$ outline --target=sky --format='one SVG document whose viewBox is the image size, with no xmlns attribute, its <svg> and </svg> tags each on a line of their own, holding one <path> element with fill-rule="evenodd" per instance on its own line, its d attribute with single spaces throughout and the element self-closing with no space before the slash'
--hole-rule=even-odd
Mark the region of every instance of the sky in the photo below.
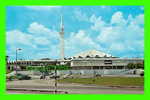
<svg viewBox="0 0 150 100">
<path fill-rule="evenodd" d="M 7 54 L 11 60 L 15 60 L 15 54 L 16 48 L 21 48 L 22 50 L 18 52 L 18 59 L 36 59 L 47 58 L 56 59 L 60 58 L 60 46 L 59 42 L 60 20 L 60 16 L 63 15 L 64 26 L 65 52 L 65 57 L 71 57 L 81 52 L 89 50 L 96 50 L 110 54 L 117 57 L 126 57 L 130 58 L 137 57 L 144 58 L 144 7 L 142 6 L 6 6 L 6 42 Z"/>
</svg>

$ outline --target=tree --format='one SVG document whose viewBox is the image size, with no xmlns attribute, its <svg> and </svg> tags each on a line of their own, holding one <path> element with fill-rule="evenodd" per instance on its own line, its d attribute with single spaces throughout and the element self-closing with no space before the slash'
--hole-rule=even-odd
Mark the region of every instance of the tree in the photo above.
<svg viewBox="0 0 150 100">
<path fill-rule="evenodd" d="M 137 63 L 137 69 L 141 69 L 140 68 L 144 69 L 144 64 L 142 63 Z"/>
<path fill-rule="evenodd" d="M 129 63 L 127 66 L 128 69 L 134 69 L 135 68 L 135 64 L 133 63 Z"/>
<path fill-rule="evenodd" d="M 29 66 L 28 65 L 27 70 L 34 70 L 42 72 L 50 72 L 50 71 L 55 69 L 55 66 L 57 70 L 66 70 L 70 69 L 70 67 L 65 65 L 50 65 L 48 66 Z"/>
<path fill-rule="evenodd" d="M 108 57 L 106 56 L 108 55 L 104 55 L 104 58 Z"/>
<path fill-rule="evenodd" d="M 128 69 L 137 69 L 141 68 L 144 69 L 144 64 L 142 63 L 129 63 L 127 66 Z"/>
</svg>

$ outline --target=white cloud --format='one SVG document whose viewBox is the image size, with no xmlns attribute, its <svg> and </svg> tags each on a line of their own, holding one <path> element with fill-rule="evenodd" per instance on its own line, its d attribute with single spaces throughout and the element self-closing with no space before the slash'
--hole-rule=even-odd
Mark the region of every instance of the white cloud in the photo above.
<svg viewBox="0 0 150 100">
<path fill-rule="evenodd" d="M 126 48 L 127 50 L 126 46 L 122 45 L 122 43 L 115 43 L 111 44 L 111 45 L 109 49 L 112 51 L 117 51 L 121 52 L 125 50 Z"/>
<path fill-rule="evenodd" d="M 99 30 L 99 34 L 97 38 L 97 40 L 98 42 L 103 44 L 106 45 L 109 50 L 115 53 L 116 52 L 117 54 L 117 51 L 121 53 L 123 53 L 128 52 L 126 51 L 133 52 L 140 51 L 141 53 L 143 52 L 144 44 L 144 28 L 140 25 L 144 25 L 144 15 L 142 14 L 140 14 L 134 17 L 131 15 L 128 16 L 128 19 L 125 20 L 123 17 L 123 13 L 121 12 L 117 12 L 112 15 L 111 23 L 107 23 L 106 22 L 107 26 L 105 25 L 100 28 L 103 30 Z M 97 18 L 93 19 L 96 20 L 96 19 Z M 91 28 L 91 29 L 95 30 L 92 28 Z M 141 55 L 143 54 L 138 54 Z M 113 25 L 114 24 L 116 25 Z"/>
<path fill-rule="evenodd" d="M 17 48 L 21 48 L 25 51 L 22 52 L 25 54 L 26 58 L 30 59 L 36 57 L 36 58 L 38 57 L 42 58 L 40 57 L 41 49 L 44 54 L 45 55 L 47 51 L 48 52 L 51 52 L 52 54 L 56 54 L 56 47 L 55 50 L 52 48 L 54 44 L 51 43 L 51 41 L 56 40 L 58 40 L 58 32 L 45 27 L 45 26 L 36 22 L 34 22 L 30 24 L 27 32 L 23 32 L 19 30 L 12 30 L 7 32 L 7 46 L 8 46 L 7 50 L 7 54 L 10 54 L 15 53 L 15 49 Z M 43 48 L 47 48 L 48 50 L 43 51 Z M 48 56 L 41 56 L 43 57 L 47 57 Z M 28 57 L 30 56 L 29 55 L 32 55 L 32 56 Z M 41 47 L 42 45 L 42 49 Z M 26 55 L 28 55 L 28 56 L 26 56 Z"/>
<path fill-rule="evenodd" d="M 144 24 L 144 14 L 139 14 L 141 15 L 136 16 L 135 21 L 137 24 Z"/>
<path fill-rule="evenodd" d="M 34 22 L 30 24 L 28 30 L 30 33 L 34 33 L 42 35 L 40 34 L 45 34 L 50 31 L 49 30 L 49 29 L 44 27 L 43 25 L 36 22 Z"/>
<path fill-rule="evenodd" d="M 128 22 L 129 23 L 135 25 L 144 25 L 144 14 L 140 14 L 136 16 L 135 17 L 134 19 L 132 15 L 129 15 L 127 20 Z"/>
<path fill-rule="evenodd" d="M 24 33 L 19 30 L 11 30 L 13 31 L 8 31 L 7 34 L 7 43 L 12 45 L 17 44 L 31 45 L 33 44 L 31 43 L 33 38 L 32 35 L 30 35 L 26 33 Z"/>
<path fill-rule="evenodd" d="M 101 16 L 97 17 L 94 15 L 93 14 L 90 18 L 90 22 L 94 24 L 94 25 L 91 26 L 92 31 L 93 30 L 100 31 L 106 24 L 102 19 L 102 17 Z"/>
<path fill-rule="evenodd" d="M 29 9 L 40 11 L 43 10 L 47 10 L 45 11 L 55 9 L 57 8 L 60 8 L 62 6 L 23 6 Z"/>
<path fill-rule="evenodd" d="M 65 41 L 66 45 L 65 43 L 65 47 L 67 54 L 65 55 L 70 56 L 69 54 L 71 54 L 73 57 L 72 53 L 73 54 L 75 55 L 75 54 L 88 49 L 94 49 L 99 50 L 97 49 L 101 50 L 101 49 L 100 45 L 95 42 L 88 34 L 85 30 L 80 30 L 76 33 L 72 32 L 69 38 L 68 37 Z"/>
<path fill-rule="evenodd" d="M 111 20 L 111 24 L 125 25 L 126 23 L 126 21 L 123 17 L 123 16 L 122 12 L 118 11 L 119 12 L 115 12 L 112 16 Z"/>
<path fill-rule="evenodd" d="M 52 30 L 48 28 L 43 25 L 36 22 L 34 22 L 30 24 L 28 30 L 28 32 L 34 34 L 32 35 L 41 36 L 45 36 L 50 38 L 51 40 L 52 38 L 55 39 L 58 37 L 58 32 L 54 30 Z"/>
<path fill-rule="evenodd" d="M 112 42 L 112 41 L 116 40 L 116 39 L 118 36 L 118 32 L 114 32 L 117 31 L 112 28 L 114 27 L 103 27 L 103 29 L 99 35 L 98 34 L 97 40 L 101 42 L 102 43 L 106 43 L 110 41 Z"/>
<path fill-rule="evenodd" d="M 83 30 L 79 30 L 78 33 L 73 33 L 75 34 L 71 37 L 70 38 L 71 41 L 75 43 L 72 44 L 79 44 L 77 45 L 87 46 L 95 48 L 99 47 L 100 46 L 96 44 L 92 39 L 92 37 L 91 39 L 88 35 L 88 33 L 87 33 Z"/>
<path fill-rule="evenodd" d="M 84 13 L 80 11 L 82 10 L 77 9 L 79 10 L 75 10 L 74 13 L 76 18 L 80 21 L 88 21 L 89 20 L 87 15 Z"/>
<path fill-rule="evenodd" d="M 37 23 L 38 22 L 34 22 L 30 24 L 28 30 L 29 31 L 25 33 L 19 30 L 12 30 L 7 32 L 7 43 L 13 45 L 11 44 L 16 44 L 31 45 L 29 46 L 33 45 L 35 47 L 33 44 L 34 43 L 36 45 L 40 44 L 41 45 L 45 45 L 50 44 L 50 39 L 51 41 L 53 40 L 57 40 L 58 38 L 58 32 L 54 30 L 49 30 L 51 29 L 47 28 L 41 24 Z"/>
<path fill-rule="evenodd" d="M 46 45 L 50 44 L 50 41 L 45 37 L 35 37 L 34 41 L 35 41 L 36 44 L 42 45 Z"/>
</svg>

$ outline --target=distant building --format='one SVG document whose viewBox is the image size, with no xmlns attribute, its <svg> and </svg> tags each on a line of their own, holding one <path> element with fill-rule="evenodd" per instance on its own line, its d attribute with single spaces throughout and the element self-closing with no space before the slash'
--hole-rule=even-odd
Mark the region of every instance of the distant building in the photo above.
<svg viewBox="0 0 150 100">
<path fill-rule="evenodd" d="M 71 60 L 71 68 L 74 69 L 122 69 L 126 67 L 129 63 L 143 63 L 143 59 L 141 58 L 123 58 L 115 57 L 109 54 L 104 53 L 100 51 L 92 50 L 88 50 L 90 51 L 86 51 L 78 54 L 72 57 L 75 58 Z"/>
</svg>

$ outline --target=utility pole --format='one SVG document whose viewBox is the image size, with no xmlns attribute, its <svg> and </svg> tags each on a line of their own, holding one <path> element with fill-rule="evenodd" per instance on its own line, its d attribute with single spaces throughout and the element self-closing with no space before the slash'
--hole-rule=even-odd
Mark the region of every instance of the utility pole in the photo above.
<svg viewBox="0 0 150 100">
<path fill-rule="evenodd" d="M 16 63 L 15 70 L 17 75 L 17 68 L 18 62 L 17 64 L 18 56 L 18 51 L 22 50 L 23 49 L 17 48 L 16 51 Z"/>
<path fill-rule="evenodd" d="M 56 59 L 55 71 L 55 94 L 57 94 L 57 61 Z"/>
</svg>

